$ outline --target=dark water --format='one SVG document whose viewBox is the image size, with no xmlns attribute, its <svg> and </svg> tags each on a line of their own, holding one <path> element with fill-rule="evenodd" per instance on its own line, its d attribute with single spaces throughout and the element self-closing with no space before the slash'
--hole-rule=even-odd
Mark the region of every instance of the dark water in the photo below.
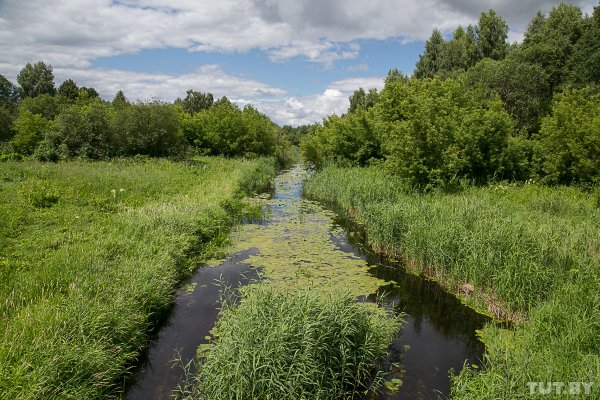
<svg viewBox="0 0 600 400">
<path fill-rule="evenodd" d="M 365 237 L 349 222 L 341 218 L 336 221 L 345 231 L 346 235 L 332 235 L 331 239 L 343 250 L 360 256 L 367 260 L 373 267 L 370 272 L 377 277 L 394 283 L 381 288 L 377 294 L 383 297 L 384 304 L 407 314 L 403 328 L 392 344 L 389 364 L 399 364 L 400 367 L 387 366 L 391 369 L 386 379 L 399 378 L 404 382 L 397 392 L 389 391 L 376 398 L 381 399 L 448 399 L 450 388 L 449 371 L 460 372 L 465 362 L 478 365 L 485 349 L 474 333 L 490 319 L 465 306 L 454 296 L 444 291 L 437 283 L 426 278 L 408 273 L 402 266 L 370 251 L 364 245 Z M 376 294 L 370 298 L 375 301 Z"/>
<path fill-rule="evenodd" d="M 234 254 L 218 266 L 212 267 L 200 268 L 187 284 L 182 287 L 177 293 L 172 313 L 166 323 L 161 329 L 146 353 L 143 364 L 133 378 L 134 383 L 127 392 L 126 399 L 131 400 L 156 400 L 169 399 L 173 391 L 183 378 L 183 369 L 178 365 L 174 365 L 173 360 L 180 356 L 184 364 L 195 358 L 197 348 L 204 343 L 209 343 L 206 339 L 218 316 L 218 303 L 220 291 L 219 281 L 234 288 L 256 278 L 256 271 L 243 262 L 257 251 L 253 248 L 243 252 Z"/>
<path fill-rule="evenodd" d="M 450 388 L 449 370 L 460 371 L 465 363 L 478 364 L 484 350 L 483 345 L 476 338 L 475 331 L 483 326 L 489 319 L 467 308 L 433 281 L 404 272 L 403 267 L 372 253 L 364 246 L 365 238 L 347 220 L 339 219 L 328 221 L 333 227 L 329 238 L 339 250 L 367 261 L 372 266 L 370 273 L 379 278 L 393 283 L 381 288 L 370 299 L 383 295 L 385 305 L 408 315 L 404 327 L 392 344 L 388 364 L 388 379 L 400 378 L 404 384 L 395 392 L 385 392 L 378 399 L 443 399 L 448 397 Z M 213 284 L 218 278 L 232 286 L 243 284 L 256 277 L 253 269 L 244 261 L 259 251 L 252 247 L 233 255 L 219 266 L 211 268 L 200 268 L 190 282 L 196 284 L 194 290 L 181 289 L 178 293 L 172 315 L 149 349 L 143 366 L 136 375 L 135 383 L 127 393 L 126 398 L 132 400 L 169 399 L 172 391 L 182 379 L 183 373 L 180 368 L 173 368 L 172 360 L 176 358 L 177 350 L 184 361 L 192 360 L 199 345 L 208 342 L 203 338 L 208 335 L 218 315 L 219 288 Z M 244 223 L 265 225 L 285 223 L 294 218 L 311 219 L 310 215 L 298 215 L 298 210 L 302 208 L 302 170 L 298 167 L 288 180 L 285 175 L 277 180 L 269 204 L 263 208 L 263 215 L 258 221 L 245 219 Z"/>
</svg>

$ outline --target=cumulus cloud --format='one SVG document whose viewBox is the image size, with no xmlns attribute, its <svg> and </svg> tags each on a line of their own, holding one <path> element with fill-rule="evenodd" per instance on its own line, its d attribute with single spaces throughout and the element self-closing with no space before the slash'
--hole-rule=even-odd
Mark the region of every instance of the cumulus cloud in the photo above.
<svg viewBox="0 0 600 400">
<path fill-rule="evenodd" d="M 183 95 L 186 89 L 196 88 L 259 103 L 279 121 L 301 123 L 320 118 L 330 112 L 344 110 L 348 91 L 335 81 L 322 93 L 301 98 L 286 98 L 284 90 L 253 80 L 230 75 L 217 66 L 204 66 L 189 74 L 154 74 L 92 68 L 92 63 L 96 58 L 136 53 L 145 49 L 166 48 L 183 48 L 190 51 L 243 52 L 253 49 L 261 50 L 275 63 L 297 58 L 330 67 L 337 61 L 356 59 L 360 54 L 359 40 L 395 39 L 403 43 L 427 38 L 435 26 L 447 34 L 460 24 L 475 23 L 482 9 L 495 8 L 513 27 L 510 38 L 518 41 L 528 20 L 540 9 L 546 11 L 557 1 L 549 0 L 487 0 L 422 0 L 418 2 L 407 0 L 152 0 L 0 0 L 0 73 L 13 79 L 25 63 L 43 60 L 55 67 L 57 82 L 70 77 L 83 85 L 96 87 L 105 97 L 120 89 L 142 98 L 155 96 L 168 99 Z M 577 3 L 590 12 L 596 1 L 584 0 Z M 367 72 L 366 63 L 347 68 L 354 72 Z"/>
<path fill-rule="evenodd" d="M 245 51 L 256 48 L 266 51 L 274 61 L 303 56 L 310 61 L 330 63 L 336 60 L 354 58 L 359 50 L 355 40 L 396 38 L 405 41 L 426 39 L 435 26 L 448 33 L 458 25 L 474 22 L 482 9 L 493 7 L 512 24 L 520 28 L 539 8 L 546 10 L 556 1 L 548 0 L 525 1 L 517 0 L 492 0 L 485 2 L 470 0 L 424 0 L 417 2 L 406 0 L 277 0 L 223 0 L 217 1 L 193 0 L 68 0 L 42 1 L 5 0 L 0 3 L 0 63 L 18 65 L 36 59 L 42 59 L 56 66 L 86 67 L 97 57 L 136 52 L 142 49 L 176 47 L 199 51 Z M 593 1 L 580 2 L 585 8 L 590 9 Z"/>
<path fill-rule="evenodd" d="M 328 86 L 322 93 L 316 95 L 300 97 L 287 97 L 263 101 L 256 101 L 252 102 L 258 109 L 270 116 L 279 124 L 289 124 L 294 126 L 308 124 L 321 121 L 324 118 L 330 115 L 335 114 L 341 115 L 347 111 L 349 104 L 349 97 L 354 91 L 360 87 L 366 89 L 375 88 L 379 90 L 383 87 L 384 77 L 363 77 L 361 78 L 351 78 L 332 82 Z"/>
<path fill-rule="evenodd" d="M 145 73 L 112 69 L 86 69 L 58 68 L 54 71 L 58 82 L 70 78 L 83 85 L 96 87 L 103 98 L 112 98 L 118 90 L 123 90 L 126 96 L 131 96 L 131 100 L 145 100 L 153 98 L 159 98 L 163 100 L 172 101 L 179 97 L 184 97 L 188 89 L 196 89 L 201 88 L 202 91 L 213 93 L 216 97 L 227 96 L 235 99 L 251 98 L 256 99 L 280 97 L 287 93 L 284 89 L 273 87 L 257 81 L 226 73 L 219 65 L 204 65 L 192 72 L 183 74 Z"/>
</svg>

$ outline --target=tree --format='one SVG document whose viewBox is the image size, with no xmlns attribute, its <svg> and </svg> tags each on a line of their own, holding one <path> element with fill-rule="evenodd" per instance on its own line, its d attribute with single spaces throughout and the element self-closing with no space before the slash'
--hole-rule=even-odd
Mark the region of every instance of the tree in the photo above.
<svg viewBox="0 0 600 400">
<path fill-rule="evenodd" d="M 378 95 L 376 88 L 371 88 L 367 94 L 362 87 L 361 87 L 352 94 L 349 98 L 350 105 L 349 106 L 348 113 L 354 112 L 360 109 L 361 110 L 365 111 L 375 105 L 377 101 Z"/>
<path fill-rule="evenodd" d="M 506 56 L 508 49 L 508 45 L 506 41 L 508 36 L 508 26 L 505 20 L 501 17 L 496 15 L 496 13 L 492 8 L 489 11 L 481 13 L 476 29 L 477 41 L 477 46 L 480 58 L 490 58 L 496 60 L 501 60 Z"/>
<path fill-rule="evenodd" d="M 55 95 L 56 91 L 54 84 L 54 79 L 53 70 L 51 66 L 39 61 L 33 65 L 29 63 L 21 70 L 17 77 L 17 81 L 20 86 L 20 95 L 22 98 L 31 97 L 35 97 L 42 94 Z"/>
<path fill-rule="evenodd" d="M 485 91 L 488 98 L 492 98 L 497 95 L 502 100 L 504 107 L 516 121 L 518 129 L 524 129 L 530 135 L 538 131 L 540 119 L 548 110 L 551 97 L 548 75 L 539 65 L 520 61 L 511 56 L 501 61 L 495 61 L 487 58 L 481 61 L 467 72 L 467 81 L 470 86 L 480 88 Z"/>
<path fill-rule="evenodd" d="M 582 29 L 582 35 L 574 46 L 572 55 L 568 62 L 569 75 L 568 79 L 570 83 L 580 86 L 591 84 L 600 84 L 600 6 L 596 6 L 594 10 L 592 17 L 585 20 Z"/>
<path fill-rule="evenodd" d="M 475 34 L 474 29 L 470 24 L 466 31 L 460 26 L 454 31 L 453 38 L 445 44 L 440 67 L 442 71 L 447 74 L 453 71 L 460 70 L 466 71 L 477 62 L 477 51 Z"/>
<path fill-rule="evenodd" d="M 155 100 L 155 101 L 137 103 L 129 106 L 116 109 L 115 115 L 112 121 L 112 130 L 116 136 L 116 152 L 120 155 L 128 156 L 137 155 L 146 155 L 156 157 L 168 156 L 177 154 L 181 148 L 183 141 L 180 130 L 180 117 L 174 105 Z"/>
<path fill-rule="evenodd" d="M 125 96 L 123 91 L 119 90 L 116 94 L 112 102 L 113 107 L 117 108 L 121 108 L 131 104 L 130 103 Z"/>
<path fill-rule="evenodd" d="M 18 90 L 16 86 L 2 75 L 0 73 L 0 103 L 9 106 L 16 106 L 18 101 Z"/>
<path fill-rule="evenodd" d="M 79 89 L 76 83 L 71 79 L 67 79 L 59 86 L 58 91 L 58 95 L 60 95 L 68 99 L 73 101 L 77 99 L 79 93 Z"/>
<path fill-rule="evenodd" d="M 0 142 L 11 139 L 14 133 L 12 126 L 13 122 L 17 115 L 18 91 L 14 84 L 7 79 L 2 75 L 0 75 Z"/>
<path fill-rule="evenodd" d="M 65 98 L 61 96 L 53 96 L 46 94 L 42 94 L 35 97 L 28 97 L 21 100 L 19 107 L 19 111 L 28 111 L 34 114 L 42 116 L 48 120 L 54 119 L 61 111 L 65 105 L 65 103 L 70 102 Z"/>
<path fill-rule="evenodd" d="M 210 108 L 213 104 L 214 99 L 212 93 L 205 93 L 189 89 L 186 93 L 186 97 L 182 100 L 177 98 L 176 102 L 182 105 L 184 111 L 191 115 L 203 110 Z"/>
<path fill-rule="evenodd" d="M 95 88 L 91 87 L 81 87 L 79 90 L 78 97 L 84 99 L 94 99 L 99 98 L 99 95 Z"/>
<path fill-rule="evenodd" d="M 561 87 L 571 75 L 569 61 L 583 32 L 584 22 L 580 8 L 576 6 L 561 3 L 550 11 L 548 17 L 544 19 L 540 16 L 536 16 L 528 28 L 523 45 L 513 55 L 523 61 L 540 65 L 548 74 L 552 91 Z M 597 42 L 598 38 L 592 38 L 592 42 Z"/>
<path fill-rule="evenodd" d="M 424 53 L 420 55 L 413 75 L 418 78 L 429 78 L 438 74 L 442 67 L 442 62 L 445 44 L 445 41 L 438 29 L 435 29 L 430 37 L 426 42 Z"/>
</svg>

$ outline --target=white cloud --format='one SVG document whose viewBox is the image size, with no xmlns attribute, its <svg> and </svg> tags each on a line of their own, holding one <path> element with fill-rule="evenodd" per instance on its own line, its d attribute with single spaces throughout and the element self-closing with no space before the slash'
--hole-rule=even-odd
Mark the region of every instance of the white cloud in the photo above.
<svg viewBox="0 0 600 400">
<path fill-rule="evenodd" d="M 332 112 L 343 112 L 347 106 L 347 96 L 358 86 L 370 86 L 364 82 L 348 80 L 331 83 L 322 93 L 307 97 L 286 98 L 285 91 L 254 80 L 229 74 L 214 65 L 202 66 L 193 72 L 184 74 L 150 73 L 91 68 L 92 62 L 99 57 L 137 53 L 144 49 L 167 48 L 182 48 L 192 51 L 243 52 L 258 48 L 276 63 L 296 58 L 330 67 L 337 61 L 356 59 L 360 53 L 359 40 L 397 39 L 402 43 L 426 39 L 435 26 L 447 34 L 460 24 L 475 23 L 481 10 L 495 8 L 514 28 L 510 35 L 511 40 L 519 40 L 528 20 L 540 9 L 547 11 L 558 0 L 487 0 L 422 0 L 418 2 L 407 0 L 161 0 L 0 0 L 0 73 L 12 80 L 25 63 L 42 60 L 54 66 L 57 82 L 71 77 L 81 85 L 96 87 L 104 97 L 110 97 L 120 88 L 131 96 L 142 98 L 159 97 L 167 100 L 184 95 L 187 89 L 210 91 L 219 96 L 225 94 L 241 102 L 254 102 L 279 122 L 298 124 L 315 121 Z M 586 11 L 590 12 L 597 1 L 585 0 L 578 3 Z M 348 67 L 348 71 L 365 72 L 369 66 L 361 64 Z"/>
<path fill-rule="evenodd" d="M 288 97 L 266 101 L 260 101 L 252 102 L 258 109 L 270 116 L 279 124 L 289 124 L 294 126 L 319 122 L 324 118 L 330 115 L 335 114 L 341 115 L 347 111 L 349 104 L 349 97 L 354 91 L 360 87 L 367 89 L 374 88 L 379 90 L 383 87 L 384 77 L 365 77 L 363 78 L 351 78 L 332 82 L 328 86 L 321 94 L 311 96 L 299 97 Z"/>
<path fill-rule="evenodd" d="M 353 42 L 362 39 L 378 39 L 397 38 L 403 41 L 427 39 L 434 27 L 449 33 L 459 24 L 475 22 L 481 10 L 493 7 L 520 31 L 539 7 L 546 10 L 557 1 L 551 0 L 521 1 L 492 0 L 485 2 L 478 1 L 424 0 L 417 2 L 406 0 L 278 0 L 197 0 L 77 0 L 36 1 L 32 0 L 5 0 L 0 3 L 0 62 L 20 65 L 40 58 L 57 67 L 87 67 L 96 57 L 135 52 L 143 49 L 175 47 L 199 51 L 245 51 L 256 48 L 266 51 L 274 61 L 303 56 L 308 60 L 327 64 L 336 60 L 356 57 L 359 49 Z M 592 0 L 585 0 L 580 3 L 586 10 L 591 8 Z"/>
<path fill-rule="evenodd" d="M 240 98 L 252 98 L 256 99 L 278 97 L 285 95 L 286 91 L 257 81 L 225 73 L 219 65 L 203 65 L 191 73 L 179 74 L 153 73 L 143 73 L 111 69 L 82 69 L 58 68 L 54 71 L 58 82 L 68 78 L 73 79 L 82 86 L 94 86 L 103 98 L 111 99 L 118 90 L 123 90 L 126 96 L 134 100 L 144 100 L 156 97 L 168 101 L 172 101 L 179 97 L 184 97 L 187 90 L 191 89 L 214 93 L 218 98 L 225 95 L 234 100 Z"/>
</svg>

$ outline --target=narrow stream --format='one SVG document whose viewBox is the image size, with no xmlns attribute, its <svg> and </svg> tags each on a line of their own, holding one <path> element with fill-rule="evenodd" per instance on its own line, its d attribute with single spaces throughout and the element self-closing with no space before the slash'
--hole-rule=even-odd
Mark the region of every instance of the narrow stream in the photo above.
<svg viewBox="0 0 600 400">
<path fill-rule="evenodd" d="M 189 284 L 179 290 L 172 315 L 148 351 L 146 359 L 126 397 L 130 400 L 167 399 L 182 378 L 182 369 L 173 367 L 172 361 L 179 353 L 184 362 L 192 359 L 198 346 L 204 342 L 218 315 L 218 289 L 213 282 L 219 278 L 230 285 L 243 284 L 259 275 L 274 285 L 310 285 L 316 290 L 330 290 L 341 287 L 352 290 L 358 296 L 374 299 L 377 294 L 385 294 L 384 301 L 389 306 L 408 314 L 404 327 L 392 344 L 389 360 L 389 378 L 400 378 L 404 384 L 396 391 L 384 392 L 378 399 L 429 399 L 448 398 L 450 385 L 449 370 L 460 371 L 465 362 L 477 365 L 484 349 L 475 335 L 475 330 L 481 328 L 488 319 L 461 304 L 455 297 L 445 292 L 434 282 L 405 272 L 401 267 L 364 249 L 364 238 L 346 221 L 317 203 L 302 198 L 303 182 L 309 175 L 301 166 L 296 167 L 278 176 L 275 181 L 275 190 L 273 196 L 259 196 L 252 200 L 263 208 L 263 217 L 257 221 L 246 221 L 232 233 L 233 247 L 229 258 L 213 266 L 200 268 L 192 278 Z"/>
</svg>

